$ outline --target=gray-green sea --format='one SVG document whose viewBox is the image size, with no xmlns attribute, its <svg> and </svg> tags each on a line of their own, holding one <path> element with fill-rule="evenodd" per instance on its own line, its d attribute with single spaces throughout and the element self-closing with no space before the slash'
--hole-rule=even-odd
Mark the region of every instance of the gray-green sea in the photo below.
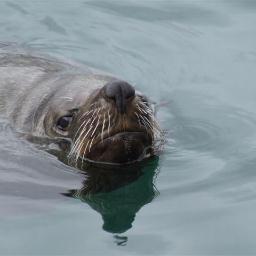
<svg viewBox="0 0 256 256">
<path fill-rule="evenodd" d="M 73 168 L 66 165 L 51 155 L 38 149 L 32 144 L 18 137 L 5 119 L 0 119 L 0 255 L 158 255 L 256 255 L 256 47 L 256 0 L 181 0 L 177 1 L 167 0 L 125 0 L 121 1 L 113 0 L 0 0 L 0 42 L 17 42 L 22 47 L 30 47 L 36 51 L 78 62 L 115 74 L 131 83 L 159 104 L 158 119 L 166 134 L 165 150 L 158 159 L 153 159 L 142 166 L 142 174 L 109 193 L 98 193 L 78 198 L 66 195 L 83 187 L 87 177 Z"/>
</svg>

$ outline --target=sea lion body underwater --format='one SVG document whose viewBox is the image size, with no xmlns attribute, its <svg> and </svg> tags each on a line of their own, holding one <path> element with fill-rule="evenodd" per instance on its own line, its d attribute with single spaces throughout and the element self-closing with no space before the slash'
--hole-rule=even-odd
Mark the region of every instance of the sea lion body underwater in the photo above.
<svg viewBox="0 0 256 256">
<path fill-rule="evenodd" d="M 155 154 L 154 148 L 156 137 L 161 134 L 148 99 L 136 91 L 133 86 L 124 81 L 97 71 L 84 67 L 83 68 L 51 58 L 30 53 L 17 51 L 11 52 L 3 50 L 0 54 L 0 113 L 9 119 L 13 127 L 24 134 L 39 138 L 62 139 L 69 142 L 69 148 L 67 152 L 68 158 L 74 161 L 83 160 L 115 164 L 125 164 L 140 160 Z"/>
</svg>

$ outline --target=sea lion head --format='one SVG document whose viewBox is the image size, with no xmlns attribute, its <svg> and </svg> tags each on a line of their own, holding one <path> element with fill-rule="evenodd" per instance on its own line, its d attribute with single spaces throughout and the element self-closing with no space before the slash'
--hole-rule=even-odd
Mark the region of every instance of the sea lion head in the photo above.
<svg viewBox="0 0 256 256">
<path fill-rule="evenodd" d="M 154 147 L 157 135 L 159 135 L 160 130 L 156 121 L 150 104 L 147 98 L 136 91 L 133 86 L 124 81 L 116 79 L 110 79 L 106 80 L 100 80 L 97 87 L 93 86 L 90 90 L 85 86 L 79 86 L 73 87 L 71 97 L 58 97 L 59 99 L 66 98 L 66 100 L 59 101 L 49 108 L 44 118 L 44 128 L 48 136 L 65 138 L 71 141 L 68 157 L 76 162 L 79 160 L 87 160 L 96 162 L 116 164 L 124 164 L 138 161 L 155 154 Z"/>
</svg>

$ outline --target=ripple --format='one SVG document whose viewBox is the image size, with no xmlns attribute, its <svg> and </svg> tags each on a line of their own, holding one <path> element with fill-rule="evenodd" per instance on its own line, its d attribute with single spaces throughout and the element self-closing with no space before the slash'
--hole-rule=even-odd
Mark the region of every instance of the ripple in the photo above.
<svg viewBox="0 0 256 256">
<path fill-rule="evenodd" d="M 176 145 L 179 145 L 187 149 L 192 150 L 202 150 L 200 151 L 210 150 L 216 148 L 216 146 L 220 137 L 221 133 L 220 129 L 217 126 L 200 119 L 186 119 L 178 122 L 173 128 L 171 135 L 176 143 Z"/>
<path fill-rule="evenodd" d="M 46 26 L 49 31 L 51 31 L 62 34 L 62 35 L 66 35 L 67 33 L 64 27 L 63 27 L 56 22 L 52 17 L 48 16 L 47 16 L 39 22 L 42 22 L 40 23 Z"/>
<path fill-rule="evenodd" d="M 256 126 L 256 119 L 254 115 L 242 109 L 223 104 L 218 102 L 214 104 L 210 101 L 206 100 L 202 96 L 200 100 L 191 96 L 185 106 L 180 104 L 179 99 L 174 100 L 170 109 L 171 114 L 165 122 L 166 126 L 169 131 L 169 136 L 172 140 L 169 145 L 177 150 L 191 150 L 204 153 L 209 152 L 218 156 L 219 157 L 227 157 L 234 153 L 237 150 L 242 150 L 243 147 L 248 147 L 248 140 L 250 146 L 253 146 L 253 141 L 250 142 L 250 138 L 255 136 Z"/>
<path fill-rule="evenodd" d="M 175 94 L 171 105 L 164 115 L 165 117 L 165 127 L 170 130 L 169 137 L 171 138 L 168 143 L 161 175 L 163 178 L 160 183 L 163 189 L 160 189 L 162 197 L 169 196 L 187 195 L 193 193 L 207 193 L 226 202 L 237 202 L 256 199 L 254 187 L 256 182 L 255 168 L 255 157 L 256 119 L 255 115 L 240 108 L 231 106 L 217 101 L 210 100 L 205 97 L 183 93 L 182 96 Z"/>
<path fill-rule="evenodd" d="M 154 2 L 147 2 L 147 5 L 140 6 L 142 2 L 136 2 L 136 6 L 129 3 L 129 5 L 122 3 L 121 5 L 119 2 L 97 1 L 89 1 L 84 4 L 97 8 L 98 8 L 104 11 L 104 13 L 108 13 L 122 17 L 126 17 L 132 19 L 146 21 L 172 21 L 188 23 L 200 23 L 203 18 L 205 23 L 221 25 L 226 24 L 226 18 L 212 10 L 206 9 L 201 6 L 197 6 L 191 5 L 187 3 L 182 5 L 183 4 L 176 5 L 176 2 L 170 2 L 166 1 L 162 3 L 164 8 L 160 10 L 159 6 L 156 7 Z"/>
<path fill-rule="evenodd" d="M 6 2 L 6 5 L 13 9 L 13 10 L 17 11 L 23 15 L 28 15 L 29 13 L 25 8 L 20 5 L 19 5 L 16 3 L 10 2 Z"/>
</svg>

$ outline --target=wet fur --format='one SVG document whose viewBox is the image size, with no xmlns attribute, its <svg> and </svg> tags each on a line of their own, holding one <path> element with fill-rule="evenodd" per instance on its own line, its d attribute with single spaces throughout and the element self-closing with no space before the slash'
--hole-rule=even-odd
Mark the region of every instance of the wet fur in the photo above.
<svg viewBox="0 0 256 256">
<path fill-rule="evenodd" d="M 125 115 L 120 115 L 113 104 L 102 97 L 101 87 L 108 82 L 117 79 L 104 73 L 86 68 L 80 68 L 51 58 L 39 56 L 26 52 L 21 52 L 17 49 L 10 53 L 5 48 L 0 49 L 0 111 L 3 116 L 7 117 L 15 128 L 23 133 L 38 137 L 47 137 L 54 138 L 58 137 L 67 138 L 71 138 L 71 143 L 68 155 L 69 160 L 76 164 L 80 156 L 84 161 L 90 153 L 93 146 L 101 142 L 106 138 L 118 133 L 128 131 L 139 131 L 148 134 L 154 143 L 161 138 L 161 131 L 155 119 L 153 111 L 147 99 L 138 93 Z M 79 110 L 74 114 L 75 121 L 69 132 L 61 134 L 57 132 L 54 126 L 58 117 L 73 110 Z M 127 151 L 131 150 L 128 141 L 124 143 Z"/>
</svg>

